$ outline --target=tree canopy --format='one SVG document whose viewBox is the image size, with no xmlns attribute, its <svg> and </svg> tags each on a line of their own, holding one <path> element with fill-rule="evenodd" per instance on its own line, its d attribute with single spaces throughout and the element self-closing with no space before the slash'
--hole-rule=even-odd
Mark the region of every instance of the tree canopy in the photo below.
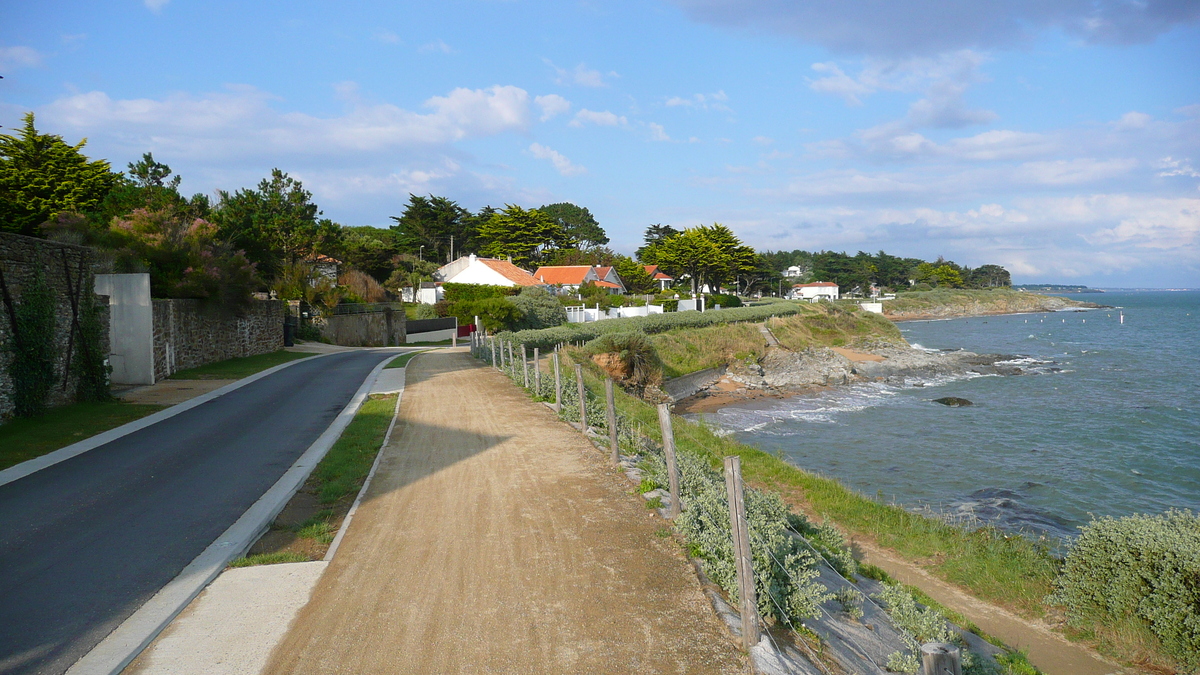
<svg viewBox="0 0 1200 675">
<path fill-rule="evenodd" d="M 34 113 L 24 115 L 24 125 L 17 134 L 0 136 L 0 230 L 35 236 L 40 233 L 40 226 L 64 212 L 84 212 L 94 209 L 117 182 L 117 176 L 111 172 L 109 162 L 101 160 L 91 160 L 81 153 L 87 139 L 73 146 L 66 143 L 60 136 L 40 133 L 36 130 Z"/>
<path fill-rule="evenodd" d="M 570 247 L 573 243 L 560 224 L 536 209 L 527 210 L 519 206 L 508 204 L 505 209 L 492 215 L 486 222 L 480 224 L 478 234 L 480 244 L 480 253 L 486 256 L 501 258 L 511 256 L 514 263 L 520 266 L 539 264 L 552 250 Z"/>
<path fill-rule="evenodd" d="M 454 257 L 458 257 L 464 252 L 474 250 L 474 241 L 479 223 L 469 211 L 450 199 L 431 195 L 427 197 L 410 194 L 409 202 L 400 216 L 390 216 L 397 223 L 390 228 L 396 233 L 396 242 L 401 252 L 417 255 L 426 260 L 438 261 L 441 265 L 452 261 L 451 250 L 453 243 Z"/>
<path fill-rule="evenodd" d="M 609 243 L 609 238 L 591 213 L 587 208 L 564 202 L 541 206 L 537 210 L 556 221 L 568 236 L 584 248 L 591 248 L 605 245 Z"/>
</svg>

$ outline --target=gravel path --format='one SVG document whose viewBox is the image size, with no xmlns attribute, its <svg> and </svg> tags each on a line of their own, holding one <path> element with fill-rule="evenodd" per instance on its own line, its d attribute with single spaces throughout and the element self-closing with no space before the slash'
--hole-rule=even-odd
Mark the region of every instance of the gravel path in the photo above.
<svg viewBox="0 0 1200 675">
<path fill-rule="evenodd" d="M 408 381 L 397 427 L 369 491 L 339 551 L 309 602 L 272 656 L 265 673 L 430 673 L 453 672 L 571 673 L 749 673 L 749 666 L 713 613 L 679 547 L 597 449 L 497 373 L 480 366 L 464 352 L 442 351 L 419 356 L 408 366 Z"/>
</svg>

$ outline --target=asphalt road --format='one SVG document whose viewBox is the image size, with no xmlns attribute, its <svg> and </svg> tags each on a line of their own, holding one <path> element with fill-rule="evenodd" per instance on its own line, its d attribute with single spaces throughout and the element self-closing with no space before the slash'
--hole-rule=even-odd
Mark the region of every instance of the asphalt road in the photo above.
<svg viewBox="0 0 1200 675">
<path fill-rule="evenodd" d="M 171 418 L 0 487 L 0 674 L 62 674 L 176 575 L 260 498 L 333 421 L 384 354 L 355 350 L 301 362 Z"/>
</svg>

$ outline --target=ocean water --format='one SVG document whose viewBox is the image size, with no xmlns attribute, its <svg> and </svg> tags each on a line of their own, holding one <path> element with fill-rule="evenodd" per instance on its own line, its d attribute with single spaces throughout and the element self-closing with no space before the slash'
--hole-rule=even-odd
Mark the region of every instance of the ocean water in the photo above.
<svg viewBox="0 0 1200 675">
<path fill-rule="evenodd" d="M 926 509 L 967 522 L 984 521 L 1015 531 L 1069 539 L 1094 516 L 1157 513 L 1173 508 L 1200 508 L 1200 291 L 1142 291 L 1071 296 L 1108 305 L 1115 309 L 901 323 L 899 328 L 910 343 L 928 349 L 1013 354 L 1029 371 L 1029 375 L 952 378 L 897 387 L 867 383 L 783 400 L 753 402 L 702 416 L 709 422 L 766 451 L 780 453 L 799 467 L 837 478 L 858 491 L 914 509 Z M 931 401 L 944 395 L 970 399 L 975 406 L 950 409 Z"/>
</svg>

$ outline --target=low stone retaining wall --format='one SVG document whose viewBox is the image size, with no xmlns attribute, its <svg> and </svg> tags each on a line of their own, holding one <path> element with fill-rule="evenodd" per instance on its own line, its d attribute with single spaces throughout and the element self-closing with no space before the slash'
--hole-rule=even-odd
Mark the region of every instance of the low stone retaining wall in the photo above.
<svg viewBox="0 0 1200 675">
<path fill-rule="evenodd" d="M 154 380 L 161 380 L 178 371 L 232 358 L 251 356 L 281 350 L 284 345 L 283 325 L 286 303 L 276 300 L 255 300 L 239 315 L 225 315 L 215 310 L 203 307 L 201 301 L 182 299 L 154 299 L 153 305 Z"/>
<path fill-rule="evenodd" d="M 324 324 L 320 328 L 322 339 L 337 345 L 357 347 L 379 347 L 404 345 L 406 340 L 405 313 L 388 309 L 382 312 L 336 315 L 326 318 Z"/>
</svg>

